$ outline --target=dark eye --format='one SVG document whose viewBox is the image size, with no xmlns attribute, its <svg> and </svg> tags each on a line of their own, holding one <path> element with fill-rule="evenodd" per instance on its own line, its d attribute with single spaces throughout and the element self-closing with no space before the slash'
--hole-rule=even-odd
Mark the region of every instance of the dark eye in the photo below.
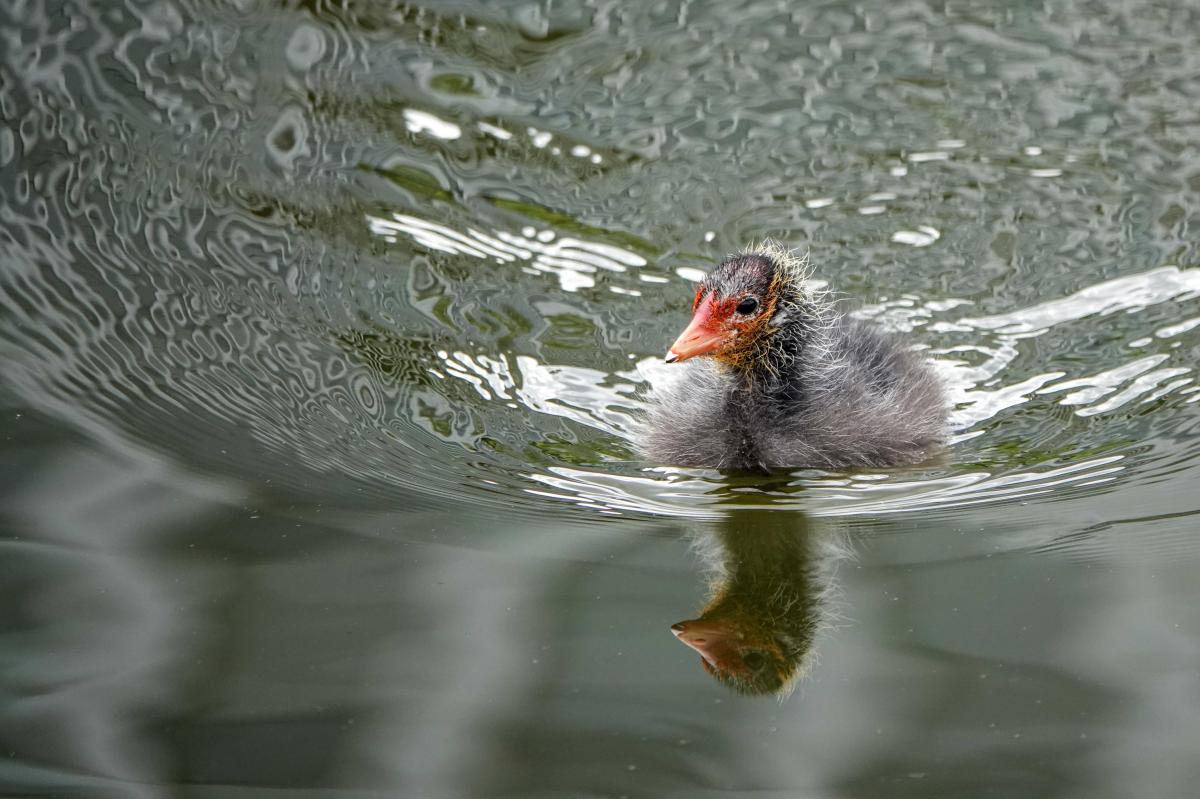
<svg viewBox="0 0 1200 799">
<path fill-rule="evenodd" d="M 740 301 L 736 307 L 736 311 L 740 314 L 747 315 L 754 313 L 758 307 L 758 300 L 753 297 L 745 297 Z"/>
<path fill-rule="evenodd" d="M 748 667 L 752 669 L 757 669 L 762 666 L 766 658 L 762 653 L 756 651 L 752 651 L 747 653 L 743 656 L 743 660 Z"/>
</svg>

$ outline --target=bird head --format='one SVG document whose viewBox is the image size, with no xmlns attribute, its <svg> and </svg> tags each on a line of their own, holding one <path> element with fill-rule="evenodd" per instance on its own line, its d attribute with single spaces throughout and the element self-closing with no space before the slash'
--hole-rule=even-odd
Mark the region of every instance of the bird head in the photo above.
<svg viewBox="0 0 1200 799">
<path fill-rule="evenodd" d="M 694 297 L 691 322 L 671 346 L 665 361 L 672 363 L 699 356 L 709 356 L 729 366 L 738 366 L 754 359 L 762 351 L 763 345 L 795 314 L 797 301 L 803 298 L 805 290 L 802 263 L 784 249 L 768 244 L 725 259 L 701 283 Z"/>
</svg>

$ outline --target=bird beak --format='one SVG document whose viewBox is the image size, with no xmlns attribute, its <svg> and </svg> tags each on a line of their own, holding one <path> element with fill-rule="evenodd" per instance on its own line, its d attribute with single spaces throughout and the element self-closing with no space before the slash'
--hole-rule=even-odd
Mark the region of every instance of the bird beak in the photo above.
<svg viewBox="0 0 1200 799">
<path fill-rule="evenodd" d="M 716 351 L 730 337 L 731 331 L 725 329 L 715 315 L 716 302 L 713 295 L 709 293 L 697 308 L 689 325 L 679 336 L 669 350 L 665 360 L 668 364 Z"/>
<path fill-rule="evenodd" d="M 678 640 L 694 650 L 712 667 L 729 671 L 731 665 L 736 662 L 736 647 L 734 634 L 728 627 L 728 623 L 720 620 L 710 620 L 696 619 L 673 624 L 671 630 Z"/>
</svg>

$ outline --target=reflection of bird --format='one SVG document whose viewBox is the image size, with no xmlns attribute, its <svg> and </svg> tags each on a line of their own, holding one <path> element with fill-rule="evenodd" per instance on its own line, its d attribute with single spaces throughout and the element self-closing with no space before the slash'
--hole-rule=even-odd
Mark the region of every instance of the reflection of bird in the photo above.
<svg viewBox="0 0 1200 799">
<path fill-rule="evenodd" d="M 926 458 L 942 440 L 947 409 L 936 376 L 915 353 L 867 323 L 838 314 L 830 302 L 807 281 L 801 260 L 770 242 L 726 259 L 705 279 L 696 293 L 691 322 L 670 349 L 668 363 L 704 355 L 710 358 L 691 365 L 681 380 L 656 392 L 643 443 L 644 454 L 652 460 L 683 465 L 762 470 L 798 466 L 831 468 L 912 464 Z"/>
<path fill-rule="evenodd" d="M 736 510 L 724 519 L 719 533 L 720 565 L 712 596 L 698 618 L 671 626 L 676 638 L 699 653 L 704 670 L 738 692 L 748 694 L 787 693 L 805 671 L 813 641 L 820 626 L 822 597 L 827 593 L 823 572 L 830 559 L 816 556 L 816 542 L 801 514 L 790 510 Z"/>
</svg>

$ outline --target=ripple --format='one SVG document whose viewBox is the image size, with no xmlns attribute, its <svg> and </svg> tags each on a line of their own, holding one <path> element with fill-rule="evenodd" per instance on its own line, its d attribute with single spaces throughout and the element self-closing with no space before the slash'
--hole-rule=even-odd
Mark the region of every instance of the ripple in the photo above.
<svg viewBox="0 0 1200 799">
<path fill-rule="evenodd" d="M 1200 291 L 1200 269 L 1182 270 L 1175 266 L 1165 266 L 1153 270 L 1091 285 L 1069 296 L 1039 304 L 1032 307 L 994 316 L 961 319 L 954 323 L 934 327 L 935 333 L 970 328 L 1008 334 L 1036 334 L 1056 325 L 1094 315 L 1108 315 L 1120 311 L 1135 311 L 1148 306 Z"/>
<path fill-rule="evenodd" d="M 1192 355 L 1200 344 L 1200 255 L 1191 235 L 1198 211 L 1183 154 L 1195 136 L 1163 109 L 1189 107 L 1177 88 L 1195 71 L 1185 54 L 1138 67 L 1158 77 L 1163 97 L 1112 88 L 1129 85 L 1109 51 L 1125 42 L 1071 43 L 1042 28 L 980 38 L 980 23 L 937 27 L 904 6 L 880 21 L 917 31 L 949 68 L 940 82 L 860 80 L 883 62 L 929 71 L 897 38 L 849 35 L 829 9 L 712 11 L 694 28 L 633 7 L 606 15 L 604 30 L 516 23 L 415 10 L 277 9 L 262 14 L 180 3 L 99 16 L 84 7 L 69 27 L 36 3 L 6 25 L 0 65 L 0 216 L 0 349 L 5 390 L 113 446 L 293 499 L 374 507 L 451 499 L 538 514 L 566 503 L 587 514 L 714 515 L 730 484 L 774 506 L 831 515 L 891 514 L 1096 494 L 1181 473 L 1196 447 L 1180 425 L 1200 399 Z M 934 361 L 954 403 L 953 444 L 943 460 L 919 470 L 847 475 L 804 472 L 762 480 L 636 463 L 629 449 L 650 384 L 673 377 L 659 355 L 685 319 L 693 285 L 722 253 L 767 233 L 811 250 L 823 281 L 865 302 L 845 307 L 899 333 Z M 789 29 L 762 51 L 740 47 L 748 24 Z M 1011 79 L 1013 47 L 1044 79 L 1035 90 Z M 1074 47 L 1101 79 L 1083 78 L 1061 51 Z M 981 103 L 975 92 L 1021 96 L 1014 104 Z M 973 43 L 978 62 L 962 62 L 962 42 Z M 931 128 L 928 104 L 947 109 Z M 1126 57 L 1141 58 L 1134 29 Z"/>
<path fill-rule="evenodd" d="M 646 260 L 637 254 L 610 245 L 568 237 L 559 237 L 553 230 L 524 228 L 520 234 L 502 230 L 494 230 L 489 234 L 473 229 L 460 233 L 447 226 L 396 212 L 389 218 L 368 216 L 367 220 L 372 232 L 394 243 L 398 234 L 406 234 L 420 245 L 445 253 L 493 260 L 498 263 L 526 262 L 531 274 L 542 272 L 556 275 L 564 291 L 574 291 L 595 286 L 594 274 L 599 270 L 625 272 L 628 268 L 646 266 Z M 635 290 L 627 289 L 635 297 L 640 293 Z"/>
</svg>

